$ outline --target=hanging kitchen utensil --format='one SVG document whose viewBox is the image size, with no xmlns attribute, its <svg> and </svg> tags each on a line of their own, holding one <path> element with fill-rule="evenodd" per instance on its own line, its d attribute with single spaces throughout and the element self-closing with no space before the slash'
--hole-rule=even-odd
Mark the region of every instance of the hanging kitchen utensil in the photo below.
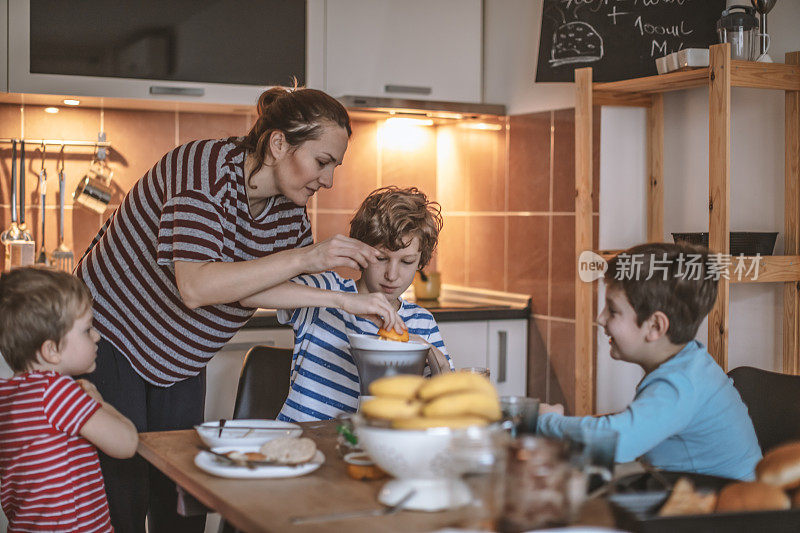
<svg viewBox="0 0 800 533">
<path fill-rule="evenodd" d="M 45 166 L 46 154 L 46 144 L 42 143 L 41 168 L 38 177 L 39 181 L 38 183 L 41 200 L 40 204 L 41 216 L 41 232 L 39 253 L 35 262 L 38 264 L 50 265 L 50 257 L 46 251 L 45 238 L 46 225 L 45 224 L 46 202 L 46 191 L 47 175 Z"/>
<path fill-rule="evenodd" d="M 19 227 L 17 223 L 17 151 L 17 142 L 14 138 L 12 142 L 11 173 L 11 188 L 10 192 L 11 204 L 11 220 L 10 227 L 0 235 L 0 241 L 5 245 L 11 241 L 18 240 L 20 234 Z"/>
<path fill-rule="evenodd" d="M 73 195 L 73 200 L 78 203 L 99 214 L 103 214 L 111 200 L 112 192 L 110 185 L 113 173 L 109 167 L 105 159 L 105 153 L 99 151 L 91 163 L 87 173 L 78 185 Z"/>
<path fill-rule="evenodd" d="M 25 141 L 21 139 L 20 143 L 19 176 L 19 218 L 20 240 L 33 242 L 33 238 L 27 228 L 25 221 L 26 183 L 25 152 Z"/>
<path fill-rule="evenodd" d="M 73 267 L 74 257 L 73 252 L 64 243 L 65 205 L 65 184 L 64 161 L 64 147 L 62 146 L 58 165 L 59 193 L 58 245 L 52 254 L 53 263 L 57 269 L 67 272 L 71 272 Z"/>
<path fill-rule="evenodd" d="M 19 190 L 17 187 L 15 142 L 12 142 L 12 192 L 11 196 L 12 208 L 12 221 L 11 228 L 3 234 L 2 239 L 5 246 L 5 269 L 34 264 L 35 244 L 26 229 L 24 223 L 24 183 L 25 177 L 24 154 L 24 141 L 20 141 L 19 176 Z M 19 214 L 19 224 L 17 224 L 17 192 L 19 192 L 20 209 Z"/>
</svg>

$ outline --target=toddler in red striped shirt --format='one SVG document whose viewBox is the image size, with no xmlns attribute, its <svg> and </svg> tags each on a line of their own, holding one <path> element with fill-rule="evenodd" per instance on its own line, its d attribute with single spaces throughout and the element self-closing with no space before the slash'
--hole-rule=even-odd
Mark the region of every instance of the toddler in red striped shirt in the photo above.
<svg viewBox="0 0 800 533">
<path fill-rule="evenodd" d="M 105 402 L 92 384 L 84 380 L 74 380 L 71 376 L 84 374 L 94 369 L 98 336 L 92 325 L 91 296 L 83 282 L 70 274 L 40 267 L 24 267 L 0 275 L 0 351 L 14 374 L 10 379 L 0 379 L 0 503 L 9 521 L 9 532 L 20 531 L 77 532 L 112 531 L 105 489 L 96 449 L 118 459 L 134 456 L 138 442 L 137 430 L 130 421 Z"/>
</svg>

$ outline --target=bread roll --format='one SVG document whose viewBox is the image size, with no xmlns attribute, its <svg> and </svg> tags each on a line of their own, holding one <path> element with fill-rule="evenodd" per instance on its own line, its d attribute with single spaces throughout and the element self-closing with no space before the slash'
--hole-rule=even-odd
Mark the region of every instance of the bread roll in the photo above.
<svg viewBox="0 0 800 533">
<path fill-rule="evenodd" d="M 275 461 L 289 465 L 300 464 L 310 461 L 316 453 L 317 448 L 315 442 L 308 438 L 283 437 L 271 440 L 262 445 L 260 451 L 265 456 L 267 461 Z"/>
<path fill-rule="evenodd" d="M 781 510 L 790 508 L 790 501 L 785 492 L 776 486 L 760 482 L 735 482 L 724 487 L 719 494 L 716 508 L 716 512 L 727 512 L 773 510 Z"/>
<path fill-rule="evenodd" d="M 399 334 L 393 329 L 387 330 L 380 328 L 377 333 L 381 339 L 402 342 L 409 342 L 409 333 L 407 329 L 404 329 L 403 333 Z"/>
<path fill-rule="evenodd" d="M 791 501 L 792 508 L 800 508 L 800 489 L 797 489 L 792 496 Z"/>
<path fill-rule="evenodd" d="M 800 486 L 800 442 L 793 442 L 771 449 L 761 460 L 756 467 L 756 472 L 758 480 L 784 489 L 792 489 Z"/>
</svg>

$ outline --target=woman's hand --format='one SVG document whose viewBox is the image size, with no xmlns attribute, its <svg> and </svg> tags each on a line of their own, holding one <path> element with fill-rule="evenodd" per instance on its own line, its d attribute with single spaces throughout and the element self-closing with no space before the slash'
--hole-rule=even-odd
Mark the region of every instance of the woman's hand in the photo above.
<svg viewBox="0 0 800 533">
<path fill-rule="evenodd" d="M 358 270 L 376 262 L 379 252 L 374 248 L 360 241 L 343 235 L 338 234 L 322 242 L 301 249 L 304 254 L 303 266 L 306 273 L 315 273 L 330 270 L 336 267 L 347 267 Z"/>
<path fill-rule="evenodd" d="M 435 375 L 452 371 L 450 364 L 446 356 L 437 348 L 418 334 L 410 334 L 409 340 L 429 345 L 429 349 L 427 355 L 427 364 L 431 370 L 431 375 Z"/>
<path fill-rule="evenodd" d="M 394 308 L 381 293 L 360 294 L 346 293 L 342 295 L 342 303 L 341 308 L 345 311 L 352 314 L 357 315 L 382 325 L 385 330 L 395 329 L 398 333 L 402 333 L 405 329 L 405 325 L 403 321 L 399 316 Z"/>
</svg>

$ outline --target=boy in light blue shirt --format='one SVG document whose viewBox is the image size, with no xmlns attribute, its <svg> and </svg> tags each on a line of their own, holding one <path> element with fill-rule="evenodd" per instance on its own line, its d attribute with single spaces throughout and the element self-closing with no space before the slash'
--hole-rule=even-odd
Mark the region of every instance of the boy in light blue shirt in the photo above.
<svg viewBox="0 0 800 533">
<path fill-rule="evenodd" d="M 628 462 L 643 456 L 648 463 L 665 470 L 700 473 L 747 480 L 753 479 L 755 466 L 762 455 L 747 409 L 732 382 L 699 342 L 693 340 L 702 321 L 712 308 L 717 295 L 718 272 L 707 249 L 684 244 L 651 243 L 634 247 L 611 260 L 606 275 L 606 304 L 597 321 L 609 337 L 612 358 L 637 364 L 645 370 L 645 376 L 637 386 L 634 401 L 621 413 L 598 417 L 566 417 L 561 406 L 542 405 L 538 428 L 540 434 L 561 438 L 580 434 L 581 430 L 612 429 L 619 433 L 616 462 Z"/>
</svg>

